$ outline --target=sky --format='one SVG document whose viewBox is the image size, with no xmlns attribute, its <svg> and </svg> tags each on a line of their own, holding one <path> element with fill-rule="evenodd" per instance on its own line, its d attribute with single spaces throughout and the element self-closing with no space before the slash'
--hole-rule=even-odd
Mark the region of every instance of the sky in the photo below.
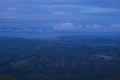
<svg viewBox="0 0 120 80">
<path fill-rule="evenodd" d="M 95 33 L 110 34 L 119 34 L 120 32 L 120 0 L 0 0 L 0 35 L 5 36 L 9 34 L 10 36 L 10 34 L 14 36 L 16 34 L 20 34 L 17 36 L 24 35 L 19 33 L 24 33 L 35 34 L 35 33 L 43 35 L 63 34 L 85 34 L 90 33 L 97 34 Z"/>
</svg>

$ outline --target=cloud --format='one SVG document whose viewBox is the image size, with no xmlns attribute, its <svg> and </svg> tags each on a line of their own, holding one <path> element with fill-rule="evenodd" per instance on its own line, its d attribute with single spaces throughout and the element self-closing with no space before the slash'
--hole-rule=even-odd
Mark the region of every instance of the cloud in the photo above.
<svg viewBox="0 0 120 80">
<path fill-rule="evenodd" d="M 108 14 L 113 13 L 118 14 L 120 13 L 120 9 L 119 8 L 109 7 L 104 7 L 87 5 L 83 5 L 67 4 L 55 4 L 51 5 L 45 4 L 41 4 L 41 6 L 38 2 L 38 4 L 30 4 L 32 5 L 24 4 L 22 5 L 18 4 L 6 6 L 3 7 L 5 8 L 1 8 L 0 12 L 4 13 L 2 14 L 7 16 L 7 13 L 10 17 L 11 15 L 9 14 L 13 14 L 13 15 L 17 14 L 18 17 L 24 15 L 29 15 L 31 14 L 32 16 L 36 16 L 37 13 L 37 15 L 44 14 L 51 14 L 52 11 L 54 15 L 55 14 L 58 14 L 56 15 L 60 14 L 59 15 L 62 14 L 78 14 L 85 13 L 87 14 L 92 13 L 97 14 L 101 14 L 110 13 Z M 7 11 L 6 9 L 7 7 Z M 10 6 L 12 7 L 9 7 Z M 12 13 L 13 12 L 15 13 Z"/>
<path fill-rule="evenodd" d="M 105 4 L 108 4 L 103 2 L 110 2 L 105 0 L 106 1 L 101 0 L 103 1 L 88 0 L 82 1 L 84 0 L 74 0 L 76 1 L 70 0 L 50 0 L 52 1 L 47 0 L 41 1 L 43 0 L 1 0 L 0 3 L 0 17 L 5 18 L 22 18 L 26 19 L 31 18 L 41 18 L 45 15 L 44 19 L 45 18 L 51 18 L 51 19 L 60 17 L 62 16 L 61 20 L 65 18 L 69 20 L 69 16 L 66 15 L 70 15 L 74 18 L 77 18 L 73 20 L 75 20 L 78 19 L 81 14 L 86 15 L 93 16 L 98 17 L 100 16 L 96 15 L 93 15 L 96 14 L 100 14 L 104 15 L 101 17 L 105 17 L 104 14 L 106 15 L 107 12 L 107 16 L 113 17 L 120 14 L 120 10 L 118 5 L 118 7 L 107 6 L 107 5 L 103 7 L 103 6 L 96 5 L 99 4 L 101 2 Z M 117 1 L 110 1 L 112 5 L 112 2 L 115 4 L 116 2 L 117 4 Z M 81 18 L 79 19 L 83 20 L 86 18 Z M 91 2 L 94 5 L 90 5 Z M 96 3 L 98 4 L 94 4 L 94 2 Z M 104 20 L 106 19 L 100 18 Z M 63 16 L 64 14 L 65 16 L 65 17 Z M 87 18 L 88 20 L 88 17 L 86 16 Z M 81 4 L 84 3 L 86 4 Z M 94 13 L 94 14 L 90 14 L 93 13 Z M 54 15 L 51 15 L 52 14 Z M 110 16 L 111 15 L 113 16 Z M 55 16 L 57 17 L 54 17 Z"/>
<path fill-rule="evenodd" d="M 61 30 L 65 31 L 63 30 L 70 31 L 98 31 L 102 30 L 102 26 L 97 24 L 89 25 L 84 25 L 86 26 L 80 25 L 76 25 L 75 23 L 65 22 L 67 23 L 62 23 L 58 24 L 53 28 L 56 30 Z"/>
<path fill-rule="evenodd" d="M 51 25 L 51 29 L 49 26 L 49 30 L 47 26 L 46 28 L 40 27 L 26 27 L 28 26 L 24 27 L 13 27 L 1 26 L 0 28 L 0 32 L 52 32 L 56 31 L 61 32 L 98 32 L 101 33 L 99 32 L 103 33 L 102 32 L 106 33 L 110 32 L 108 33 L 114 32 L 114 33 L 118 32 L 116 33 L 120 32 L 120 24 L 113 24 L 105 26 L 106 25 L 92 24 L 88 24 L 82 25 L 78 23 L 69 22 L 65 22 L 63 23 L 55 24 Z M 53 26 L 55 27 L 52 27 Z"/>
<path fill-rule="evenodd" d="M 0 31 L 5 32 L 41 32 L 42 30 L 43 29 L 37 28 L 16 28 L 6 27 L 2 27 L 1 26 Z"/>
<path fill-rule="evenodd" d="M 94 6 L 95 7 L 91 6 L 82 6 L 79 8 L 83 9 L 81 11 L 81 13 L 107 13 L 120 12 L 120 10 L 119 9 L 111 8 L 100 7 Z"/>
<path fill-rule="evenodd" d="M 10 11 L 16 11 L 16 8 L 10 7 L 7 9 Z"/>
<path fill-rule="evenodd" d="M 109 6 L 119 6 L 120 0 L 50 0 L 52 1 L 46 0 L 0 0 L 1 3 L 4 3 L 2 2 L 7 3 L 11 3 L 22 4 L 20 3 L 25 4 L 23 3 L 29 4 L 27 3 L 32 4 L 41 4 L 39 5 L 44 4 L 52 4 L 50 5 L 59 4 L 73 4 L 78 5 L 76 4 L 81 5 L 81 4 L 88 5 L 96 5 Z"/>
<path fill-rule="evenodd" d="M 56 4 L 52 5 L 48 6 L 50 7 L 46 7 L 49 5 L 36 5 L 35 4 L 36 8 L 41 8 L 53 10 L 60 10 L 66 13 L 103 13 L 101 14 L 106 13 L 111 13 L 120 12 L 120 9 L 116 8 L 112 7 L 114 8 L 110 7 L 106 7 L 94 6 L 78 5 L 68 4 L 61 4 L 55 5 Z"/>
<path fill-rule="evenodd" d="M 22 28 L 17 31 L 25 32 L 29 32 L 34 31 L 32 29 L 28 28 Z"/>
<path fill-rule="evenodd" d="M 112 24 L 110 27 L 110 28 L 115 29 L 120 29 L 120 24 Z"/>
<path fill-rule="evenodd" d="M 91 31 L 99 31 L 103 30 L 103 27 L 101 25 L 95 24 L 91 24 L 93 25 L 86 25 L 85 28 L 86 30 Z"/>
<path fill-rule="evenodd" d="M 74 32 L 72 31 L 77 32 L 120 32 L 120 24 L 114 24 L 106 26 L 103 26 L 98 24 L 94 24 L 88 25 L 90 24 L 82 25 L 76 25 L 75 23 L 65 22 L 67 23 L 62 23 L 55 25 L 54 30 L 61 31 L 69 31 Z"/>
<path fill-rule="evenodd" d="M 48 7 L 47 8 L 48 5 L 38 5 L 36 6 L 35 4 L 36 8 L 42 8 L 54 10 L 61 10 L 65 12 L 69 12 L 67 13 L 71 12 L 82 13 L 103 13 L 116 12 L 120 12 L 120 10 L 116 8 L 103 7 L 93 6 L 77 5 L 72 5 L 64 4 L 61 4 L 57 5 L 51 5 Z"/>
<path fill-rule="evenodd" d="M 57 30 L 72 30 L 70 31 L 77 30 L 78 29 L 78 25 L 77 27 L 74 23 L 66 22 L 64 23 L 62 23 L 55 25 L 54 29 Z"/>
<path fill-rule="evenodd" d="M 41 32 L 43 30 L 39 28 L 22 28 L 17 30 L 20 32 Z"/>
<path fill-rule="evenodd" d="M 109 30 L 112 31 L 120 32 L 120 24 L 113 24 L 109 26 Z"/>
<path fill-rule="evenodd" d="M 63 12 L 69 14 L 67 13 L 72 14 L 89 13 L 97 13 L 95 14 L 100 13 L 102 14 L 107 13 L 113 13 L 117 14 L 117 13 L 119 14 L 120 13 L 119 4 L 120 1 L 112 0 L 114 1 L 108 0 L 106 0 L 102 1 L 104 0 L 99 1 L 93 0 L 73 0 L 75 1 L 71 0 L 50 0 L 52 1 L 47 0 L 41 1 L 43 0 L 1 0 L 0 3 L 0 12 L 7 13 L 4 15 L 10 14 L 17 14 L 18 13 L 17 17 L 18 16 L 23 15 L 27 15 L 31 14 L 35 16 L 36 14 L 40 15 L 41 14 L 48 14 L 52 12 L 54 13 L 52 14 L 63 14 Z M 118 5 L 117 7 L 109 6 L 106 5 L 110 5 L 108 4 Z M 9 11 L 16 11 L 17 8 L 17 12 L 15 13 L 9 13 Z M 102 6 L 98 6 L 98 4 L 104 5 Z M 8 8 L 7 10 L 5 9 Z M 91 4 L 92 2 L 92 6 Z M 10 16 L 12 15 L 8 15 Z M 57 11 L 58 10 L 60 11 Z M 57 12 L 54 12 L 55 11 Z"/>
<path fill-rule="evenodd" d="M 109 8 L 96 7 L 88 6 L 82 6 L 68 5 L 69 6 L 65 5 L 67 6 L 61 5 L 56 5 L 56 7 L 54 6 L 53 5 L 54 9 L 58 7 L 58 9 L 64 8 L 62 11 L 53 12 L 53 14 L 66 14 L 64 13 L 69 14 L 71 13 L 72 14 L 76 13 L 74 14 L 85 13 L 97 13 L 95 14 L 99 13 L 103 13 L 101 14 L 105 13 L 109 13 L 120 12 L 120 10 L 119 9 Z M 60 8 L 60 7 L 61 7 L 62 8 Z M 74 9 L 75 9 L 75 10 L 74 11 Z M 62 12 L 63 11 L 65 12 Z"/>
<path fill-rule="evenodd" d="M 66 14 L 64 12 L 56 11 L 58 12 L 53 12 L 53 14 L 57 15 Z"/>
</svg>

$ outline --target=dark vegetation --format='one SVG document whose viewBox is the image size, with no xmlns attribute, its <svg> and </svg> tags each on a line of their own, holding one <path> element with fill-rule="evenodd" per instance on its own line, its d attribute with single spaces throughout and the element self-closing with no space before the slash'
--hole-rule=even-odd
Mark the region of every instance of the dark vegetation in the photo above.
<svg viewBox="0 0 120 80">
<path fill-rule="evenodd" d="M 5 75 L 1 75 L 0 78 L 0 80 L 19 80 L 11 76 Z"/>
<path fill-rule="evenodd" d="M 118 38 L 101 38 L 93 37 L 95 38 L 85 37 L 54 37 L 50 38 L 38 38 L 34 39 L 16 38 L 0 38 L 0 80 L 50 80 L 120 80 L 120 39 Z M 3 76 L 5 75 L 10 75 L 8 76 Z"/>
</svg>

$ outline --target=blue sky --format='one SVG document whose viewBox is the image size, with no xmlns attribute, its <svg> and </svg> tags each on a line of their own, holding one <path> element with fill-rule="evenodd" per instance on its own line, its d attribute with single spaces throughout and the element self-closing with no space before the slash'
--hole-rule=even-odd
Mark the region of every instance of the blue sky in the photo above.
<svg viewBox="0 0 120 80">
<path fill-rule="evenodd" d="M 89 32 L 94 33 L 120 33 L 120 0 L 0 0 L 0 31 L 1 33 L 6 32 L 12 32 L 16 33 L 25 32 L 35 32 L 44 34 L 55 33 L 76 33 L 78 34 L 82 32 L 87 33 Z"/>
</svg>

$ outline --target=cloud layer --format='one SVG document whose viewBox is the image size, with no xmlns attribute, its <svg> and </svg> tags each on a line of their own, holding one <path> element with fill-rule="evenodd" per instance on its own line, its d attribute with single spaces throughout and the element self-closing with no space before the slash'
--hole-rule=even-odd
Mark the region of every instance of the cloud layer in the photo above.
<svg viewBox="0 0 120 80">
<path fill-rule="evenodd" d="M 5 27 L 6 28 L 2 27 L 0 29 L 1 32 L 42 32 L 42 29 L 38 28 L 17 28 Z"/>
<path fill-rule="evenodd" d="M 0 0 L 0 32 L 37 32 L 44 33 L 49 32 L 47 33 L 62 32 L 105 32 L 120 32 L 120 0 L 50 0 L 52 1 L 48 0 Z"/>
<path fill-rule="evenodd" d="M 107 26 L 103 26 L 98 24 L 94 24 L 88 25 L 90 24 L 84 25 L 76 25 L 75 23 L 71 23 L 67 22 L 66 23 L 62 23 L 58 24 L 54 27 L 54 30 L 61 31 L 69 31 L 73 32 L 71 31 L 76 32 L 120 32 L 120 24 L 114 24 Z"/>
<path fill-rule="evenodd" d="M 120 24 L 113 24 L 106 26 L 101 25 L 97 24 L 88 24 L 82 25 L 74 23 L 68 22 L 63 22 L 65 23 L 61 23 L 53 25 L 51 25 L 55 27 L 52 27 L 48 29 L 49 28 L 45 29 L 47 28 L 37 27 L 3 27 L 5 26 L 1 27 L 0 28 L 0 32 L 36 32 L 40 33 L 49 32 L 105 32 L 103 33 L 109 32 L 120 33 Z"/>
<path fill-rule="evenodd" d="M 109 13 L 108 15 L 112 14 L 113 15 L 120 14 L 120 10 L 119 6 L 120 0 L 102 0 L 98 1 L 94 0 L 73 0 L 75 1 L 71 0 L 54 0 L 48 1 L 50 0 L 43 0 L 45 1 L 41 0 L 1 0 L 0 3 L 0 17 L 16 17 L 23 16 L 25 18 L 38 16 L 36 18 L 43 14 L 45 15 L 52 14 L 64 14 L 62 13 L 71 14 L 92 14 L 90 13 L 97 14 L 105 14 Z"/>
</svg>

